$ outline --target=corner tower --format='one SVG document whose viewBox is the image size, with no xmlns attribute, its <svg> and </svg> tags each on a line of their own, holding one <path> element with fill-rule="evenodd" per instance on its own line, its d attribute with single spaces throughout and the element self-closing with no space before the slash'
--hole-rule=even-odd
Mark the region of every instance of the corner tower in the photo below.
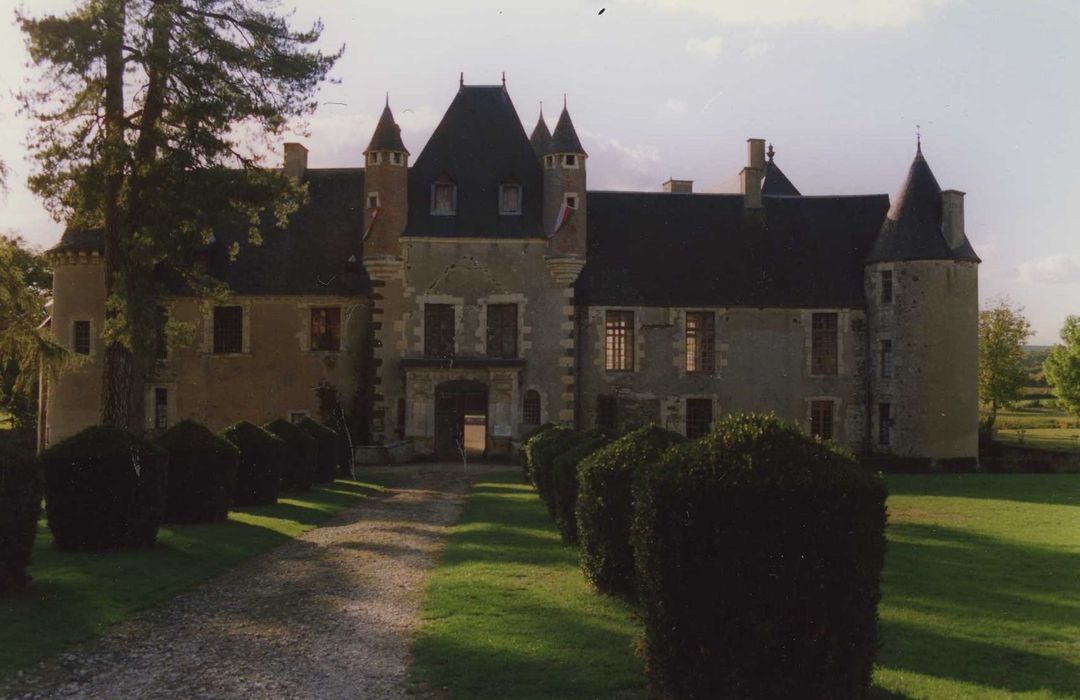
<svg viewBox="0 0 1080 700">
<path fill-rule="evenodd" d="M 938 469 L 951 462 L 971 462 L 978 459 L 978 260 L 964 232 L 963 193 L 956 190 L 942 191 L 922 153 L 920 143 L 902 189 L 890 209 L 865 263 L 870 361 L 869 401 L 870 437 L 868 452 L 888 459 L 921 462 Z"/>
<path fill-rule="evenodd" d="M 364 258 L 396 258 L 400 256 L 400 236 L 405 227 L 407 206 L 407 178 L 409 153 L 402 142 L 400 128 L 395 122 L 390 108 L 387 102 L 368 146 L 364 152 L 365 160 L 364 195 Z"/>
<path fill-rule="evenodd" d="M 545 234 L 549 236 L 548 255 L 552 258 L 580 259 L 583 265 L 586 252 L 587 203 L 586 198 L 586 154 L 580 142 L 565 104 L 562 112 L 543 156 L 544 184 L 543 223 Z"/>
</svg>

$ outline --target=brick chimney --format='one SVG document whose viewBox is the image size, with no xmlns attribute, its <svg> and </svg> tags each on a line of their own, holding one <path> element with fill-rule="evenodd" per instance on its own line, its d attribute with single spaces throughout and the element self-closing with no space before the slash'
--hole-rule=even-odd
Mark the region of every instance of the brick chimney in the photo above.
<svg viewBox="0 0 1080 700">
<path fill-rule="evenodd" d="M 765 140 L 752 138 L 747 140 L 748 148 L 748 164 L 741 172 L 741 188 L 744 195 L 744 201 L 746 209 L 757 209 L 762 208 L 761 181 L 764 174 L 765 158 Z"/>
<path fill-rule="evenodd" d="M 693 193 L 693 180 L 682 180 L 670 179 L 662 184 L 662 191 L 666 193 Z"/>
<path fill-rule="evenodd" d="M 964 199 L 965 193 L 958 190 L 951 189 L 942 191 L 942 212 L 943 232 L 947 242 L 951 248 L 955 249 L 963 245 L 965 240 L 964 207 Z"/>
<path fill-rule="evenodd" d="M 284 144 L 284 171 L 285 175 L 294 179 L 298 180 L 302 179 L 307 167 L 307 163 L 308 151 L 303 144 L 295 142 L 288 142 Z"/>
</svg>

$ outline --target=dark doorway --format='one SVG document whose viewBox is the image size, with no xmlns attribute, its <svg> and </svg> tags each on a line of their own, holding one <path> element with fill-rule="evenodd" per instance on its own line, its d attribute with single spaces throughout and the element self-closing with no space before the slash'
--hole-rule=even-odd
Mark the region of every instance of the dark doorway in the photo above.
<svg viewBox="0 0 1080 700">
<path fill-rule="evenodd" d="M 459 460 L 464 449 L 470 457 L 483 457 L 486 447 L 488 393 L 485 385 L 478 381 L 461 380 L 443 383 L 436 388 L 435 411 L 435 450 L 438 458 L 444 460 Z"/>
</svg>

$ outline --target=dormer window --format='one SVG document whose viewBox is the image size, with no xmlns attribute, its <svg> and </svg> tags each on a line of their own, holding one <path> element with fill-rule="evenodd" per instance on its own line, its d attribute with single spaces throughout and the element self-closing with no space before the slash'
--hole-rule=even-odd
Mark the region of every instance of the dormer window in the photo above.
<svg viewBox="0 0 1080 700">
<path fill-rule="evenodd" d="M 500 188 L 499 212 L 503 215 L 520 215 L 521 211 L 522 189 L 521 185 L 515 184 L 503 184 Z"/>
<path fill-rule="evenodd" d="M 564 155 L 564 163 L 566 167 L 577 168 L 577 162 L 576 155 L 572 154 Z"/>
<path fill-rule="evenodd" d="M 431 213 L 434 215 L 454 215 L 456 212 L 456 186 L 448 176 L 443 175 L 433 183 L 431 193 Z"/>
</svg>

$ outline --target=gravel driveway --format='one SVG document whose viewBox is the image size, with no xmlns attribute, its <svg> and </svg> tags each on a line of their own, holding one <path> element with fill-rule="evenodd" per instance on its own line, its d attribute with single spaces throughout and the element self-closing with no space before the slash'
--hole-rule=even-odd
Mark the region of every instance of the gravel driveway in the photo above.
<svg viewBox="0 0 1080 700">
<path fill-rule="evenodd" d="M 369 499 L 321 526 L 113 629 L 107 635 L 33 668 L 0 688 L 0 698 L 405 698 L 409 646 L 416 628 L 424 581 L 443 546 L 449 527 L 458 519 L 471 476 L 461 472 L 461 465 L 427 465 L 392 468 L 399 476 L 387 496 Z"/>
</svg>

